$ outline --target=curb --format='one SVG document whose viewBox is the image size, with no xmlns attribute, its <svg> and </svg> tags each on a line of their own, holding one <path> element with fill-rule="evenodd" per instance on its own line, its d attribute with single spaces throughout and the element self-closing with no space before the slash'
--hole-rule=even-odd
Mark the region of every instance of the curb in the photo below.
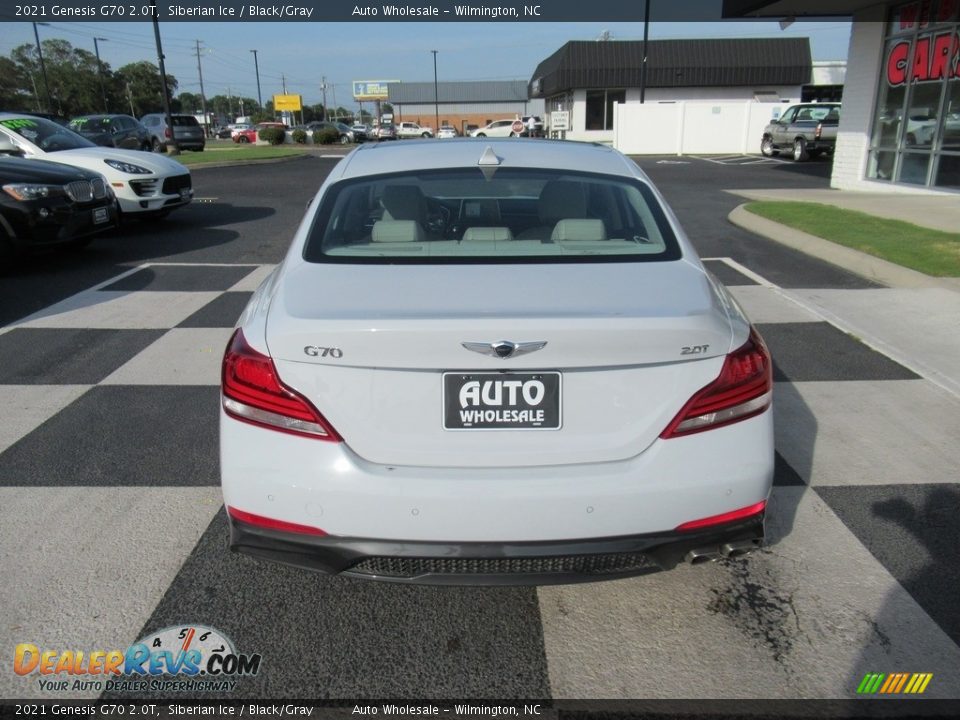
<svg viewBox="0 0 960 720">
<path fill-rule="evenodd" d="M 741 204 L 729 213 L 728 218 L 734 225 L 842 268 L 867 279 L 894 288 L 939 288 L 960 292 L 960 282 L 951 282 L 952 278 L 937 278 L 925 274 L 786 226 L 751 213 Z"/>
</svg>

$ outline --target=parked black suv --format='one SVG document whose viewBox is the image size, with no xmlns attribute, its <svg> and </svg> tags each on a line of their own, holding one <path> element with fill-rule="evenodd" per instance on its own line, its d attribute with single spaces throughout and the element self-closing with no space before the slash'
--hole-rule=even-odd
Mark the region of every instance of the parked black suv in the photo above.
<svg viewBox="0 0 960 720">
<path fill-rule="evenodd" d="M 116 226 L 118 221 L 115 197 L 109 185 L 100 174 L 54 162 L 0 156 L 0 257 L 36 248 L 63 245 L 78 247 L 89 242 L 95 234 Z"/>
<path fill-rule="evenodd" d="M 84 137 L 101 146 L 138 150 L 152 150 L 152 143 L 150 134 L 145 126 L 131 116 L 119 114 L 102 114 L 76 117 L 69 122 L 68 127 Z"/>
</svg>

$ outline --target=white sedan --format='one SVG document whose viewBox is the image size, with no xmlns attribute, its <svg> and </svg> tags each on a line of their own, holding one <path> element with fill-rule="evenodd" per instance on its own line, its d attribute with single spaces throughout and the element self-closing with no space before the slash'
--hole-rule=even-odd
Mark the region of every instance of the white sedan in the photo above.
<svg viewBox="0 0 960 720">
<path fill-rule="evenodd" d="M 0 153 L 16 153 L 31 159 L 56 162 L 100 173 L 110 183 L 122 214 L 159 217 L 190 203 L 193 197 L 193 192 L 190 172 L 184 165 L 164 156 L 147 152 L 101 147 L 65 127 L 44 118 L 0 112 Z"/>
<path fill-rule="evenodd" d="M 746 553 L 760 545 L 773 472 L 772 365 L 765 344 L 724 287 L 706 271 L 665 202 L 636 164 L 612 149 L 587 144 L 454 140 L 362 147 L 333 169 L 310 206 L 284 261 L 256 291 L 239 321 L 223 358 L 220 439 L 222 486 L 233 548 L 257 557 L 353 577 L 424 583 L 542 583 L 610 579 Z"/>
</svg>

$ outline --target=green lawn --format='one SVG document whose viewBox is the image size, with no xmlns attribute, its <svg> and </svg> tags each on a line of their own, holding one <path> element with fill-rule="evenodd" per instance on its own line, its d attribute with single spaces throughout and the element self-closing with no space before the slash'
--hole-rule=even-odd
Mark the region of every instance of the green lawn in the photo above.
<svg viewBox="0 0 960 720">
<path fill-rule="evenodd" d="M 783 201 L 748 202 L 745 209 L 760 216 L 839 244 L 933 276 L 950 277 L 960 276 L 960 233 L 949 233 L 921 227 L 900 221 L 881 218 L 863 213 L 815 203 Z"/>
<path fill-rule="evenodd" d="M 275 159 L 304 154 L 307 152 L 302 148 L 286 146 L 246 146 L 237 145 L 233 147 L 220 148 L 212 146 L 203 152 L 184 151 L 174 159 L 188 166 L 193 166 L 208 163 L 212 163 Z"/>
</svg>

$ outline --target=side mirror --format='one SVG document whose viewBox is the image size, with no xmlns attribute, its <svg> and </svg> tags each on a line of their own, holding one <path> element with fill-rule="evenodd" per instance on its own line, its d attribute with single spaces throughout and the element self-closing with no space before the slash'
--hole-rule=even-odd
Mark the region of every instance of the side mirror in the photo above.
<svg viewBox="0 0 960 720">
<path fill-rule="evenodd" d="M 22 152 L 12 139 L 0 133 L 0 154 L 22 155 Z"/>
</svg>

